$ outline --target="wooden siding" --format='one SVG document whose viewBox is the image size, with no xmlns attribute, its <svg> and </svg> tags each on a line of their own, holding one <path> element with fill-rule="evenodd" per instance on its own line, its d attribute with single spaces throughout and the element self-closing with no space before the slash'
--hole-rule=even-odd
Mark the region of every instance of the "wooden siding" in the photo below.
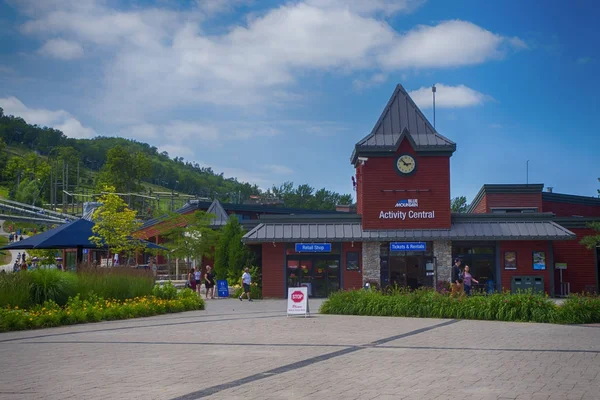
<svg viewBox="0 0 600 400">
<path fill-rule="evenodd" d="M 451 224 L 450 197 L 450 169 L 449 156 L 418 156 L 409 144 L 408 140 L 404 139 L 395 155 L 388 157 L 370 157 L 362 169 L 360 192 L 363 220 L 363 229 L 432 229 L 449 228 Z M 435 219 L 379 219 L 380 211 L 401 211 L 435 211 Z M 417 170 L 412 176 L 401 176 L 396 171 L 395 165 L 396 157 L 404 152 L 413 155 L 417 162 Z M 419 208 L 394 208 L 397 201 L 403 199 L 414 199 L 419 201 Z M 408 190 L 405 192 L 382 192 L 382 190 Z M 427 190 L 419 193 L 415 190 Z"/>
<path fill-rule="evenodd" d="M 342 275 L 343 287 L 344 290 L 354 289 L 358 289 L 362 287 L 362 243 L 360 242 L 348 243 L 350 242 L 346 242 L 342 244 L 341 271 Z M 346 254 L 349 252 L 359 252 L 359 271 L 346 271 Z"/>
<path fill-rule="evenodd" d="M 275 247 L 272 243 L 262 243 L 262 293 L 264 298 L 285 298 L 285 273 L 286 269 L 284 264 L 285 260 L 285 243 L 275 243 Z"/>
<path fill-rule="evenodd" d="M 486 203 L 486 212 L 489 213 L 493 207 L 536 207 L 538 211 L 542 211 L 542 197 L 541 193 L 489 193 L 485 195 Z"/>
<path fill-rule="evenodd" d="M 501 282 L 503 290 L 510 291 L 511 285 L 511 280 L 513 276 L 543 276 L 544 282 L 544 290 L 550 295 L 550 267 L 549 262 L 550 258 L 548 254 L 549 248 L 547 241 L 504 241 L 500 243 Z M 533 270 L 533 251 L 542 251 L 546 253 L 546 270 Z M 513 251 L 517 253 L 517 270 L 508 270 L 504 269 L 504 252 Z"/>
<path fill-rule="evenodd" d="M 579 293 L 584 291 L 588 285 L 597 288 L 597 271 L 598 267 L 596 263 L 594 250 L 589 250 L 579 243 L 583 237 L 595 233 L 590 229 L 586 229 L 568 228 L 577 235 L 577 240 L 553 242 L 553 246 L 555 263 L 567 263 L 567 269 L 563 271 L 563 282 L 570 282 L 571 293 Z M 559 273 L 557 270 L 555 280 L 557 289 L 555 293 L 559 294 Z"/>
<path fill-rule="evenodd" d="M 576 215 L 586 217 L 600 217 L 600 206 L 587 205 L 581 204 L 575 204 L 563 202 L 559 202 L 543 201 L 543 212 L 553 212 L 556 216 L 561 217 L 568 217 Z"/>
</svg>

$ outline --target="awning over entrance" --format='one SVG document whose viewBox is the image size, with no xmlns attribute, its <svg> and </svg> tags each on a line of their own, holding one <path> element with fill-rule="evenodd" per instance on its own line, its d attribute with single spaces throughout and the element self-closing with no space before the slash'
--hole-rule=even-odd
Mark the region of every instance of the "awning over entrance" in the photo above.
<svg viewBox="0 0 600 400">
<path fill-rule="evenodd" d="M 418 230 L 414 229 L 402 230 L 363 230 L 360 222 L 317 222 L 261 223 L 245 235 L 242 240 L 246 243 L 285 242 L 308 241 L 330 241 L 334 242 L 353 241 L 383 241 L 406 240 L 564 240 L 575 239 L 575 234 L 552 221 L 461 221 L 453 223 L 450 229 Z"/>
</svg>

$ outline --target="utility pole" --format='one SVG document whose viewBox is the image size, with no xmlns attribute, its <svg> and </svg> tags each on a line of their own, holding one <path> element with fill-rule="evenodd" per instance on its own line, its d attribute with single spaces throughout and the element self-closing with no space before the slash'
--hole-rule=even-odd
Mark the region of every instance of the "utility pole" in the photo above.
<svg viewBox="0 0 600 400">
<path fill-rule="evenodd" d="M 436 89 L 435 85 L 432 86 L 433 100 L 433 123 L 435 129 L 436 120 L 435 107 L 435 97 Z"/>
<path fill-rule="evenodd" d="M 53 168 L 51 160 L 50 160 L 49 164 L 51 169 L 50 170 L 50 208 L 52 208 L 53 200 Z"/>
</svg>

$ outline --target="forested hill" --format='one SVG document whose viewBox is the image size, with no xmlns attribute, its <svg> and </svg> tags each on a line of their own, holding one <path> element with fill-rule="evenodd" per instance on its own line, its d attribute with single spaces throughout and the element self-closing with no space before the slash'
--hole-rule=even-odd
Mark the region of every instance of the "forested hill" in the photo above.
<svg viewBox="0 0 600 400">
<path fill-rule="evenodd" d="M 9 189 L 12 197 L 16 197 L 19 190 L 34 193 L 36 188 L 40 194 L 35 202 L 52 202 L 50 190 L 37 182 L 48 181 L 51 174 L 50 167 L 44 168 L 49 156 L 69 165 L 69 187 L 79 186 L 98 187 L 106 183 L 114 185 L 119 192 L 138 192 L 149 191 L 147 183 L 171 190 L 200 197 L 216 198 L 228 202 L 242 202 L 253 196 L 275 197 L 281 200 L 286 207 L 299 207 L 321 209 L 334 209 L 336 204 L 349 204 L 352 200 L 350 195 L 343 195 L 323 189 L 317 190 L 307 185 L 295 186 L 288 181 L 263 193 L 256 185 L 239 181 L 235 178 L 226 178 L 210 169 L 177 157 L 171 158 L 167 152 L 159 152 L 157 148 L 146 143 L 115 137 L 97 137 L 93 139 L 78 139 L 68 138 L 59 130 L 29 124 L 21 117 L 6 115 L 0 107 L 0 146 L 2 153 L 0 160 L 3 185 Z M 10 147 L 23 152 L 21 157 L 11 157 L 7 151 Z M 88 175 L 74 173 L 79 168 L 89 171 Z M 23 189 L 24 185 L 41 185 L 41 187 Z M 20 170 L 26 170 L 28 174 L 22 174 Z"/>
</svg>

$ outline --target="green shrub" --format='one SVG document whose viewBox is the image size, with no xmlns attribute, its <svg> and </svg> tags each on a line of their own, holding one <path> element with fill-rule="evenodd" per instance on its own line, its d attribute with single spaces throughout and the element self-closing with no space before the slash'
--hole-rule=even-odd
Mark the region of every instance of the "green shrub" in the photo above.
<svg viewBox="0 0 600 400">
<path fill-rule="evenodd" d="M 600 323 L 600 296 L 593 296 L 573 295 L 567 298 L 559 310 L 559 322 L 571 324 L 579 324 Z"/>
<path fill-rule="evenodd" d="M 252 299 L 262 299 L 262 289 L 256 285 L 252 284 L 251 283 L 250 290 L 250 295 Z M 240 287 L 235 289 L 232 296 L 237 298 L 238 297 L 244 292 L 242 287 Z"/>
<path fill-rule="evenodd" d="M 76 294 L 77 278 L 71 274 L 52 269 L 40 269 L 29 272 L 31 280 L 29 288 L 30 298 L 31 302 L 35 304 L 42 304 L 48 301 L 53 301 L 60 305 L 65 305 L 69 297 Z"/>
<path fill-rule="evenodd" d="M 481 295 L 465 296 L 456 298 L 431 290 L 422 289 L 414 291 L 402 289 L 393 289 L 387 292 L 357 290 L 353 291 L 343 291 L 332 294 L 321 306 L 321 312 L 327 314 L 363 315 L 384 316 L 416 317 L 514 321 L 549 322 L 571 322 L 561 315 L 567 310 L 576 308 L 583 311 L 572 311 L 580 316 L 581 320 L 592 321 L 598 317 L 598 304 L 593 300 L 566 300 L 572 303 L 566 308 L 559 307 L 544 295 L 528 293 L 511 294 L 507 293 L 497 293 L 490 295 Z"/>
<path fill-rule="evenodd" d="M 177 290 L 171 281 L 168 281 L 162 285 L 156 284 L 152 290 L 152 295 L 158 298 L 163 299 L 169 300 L 177 298 Z"/>
</svg>

